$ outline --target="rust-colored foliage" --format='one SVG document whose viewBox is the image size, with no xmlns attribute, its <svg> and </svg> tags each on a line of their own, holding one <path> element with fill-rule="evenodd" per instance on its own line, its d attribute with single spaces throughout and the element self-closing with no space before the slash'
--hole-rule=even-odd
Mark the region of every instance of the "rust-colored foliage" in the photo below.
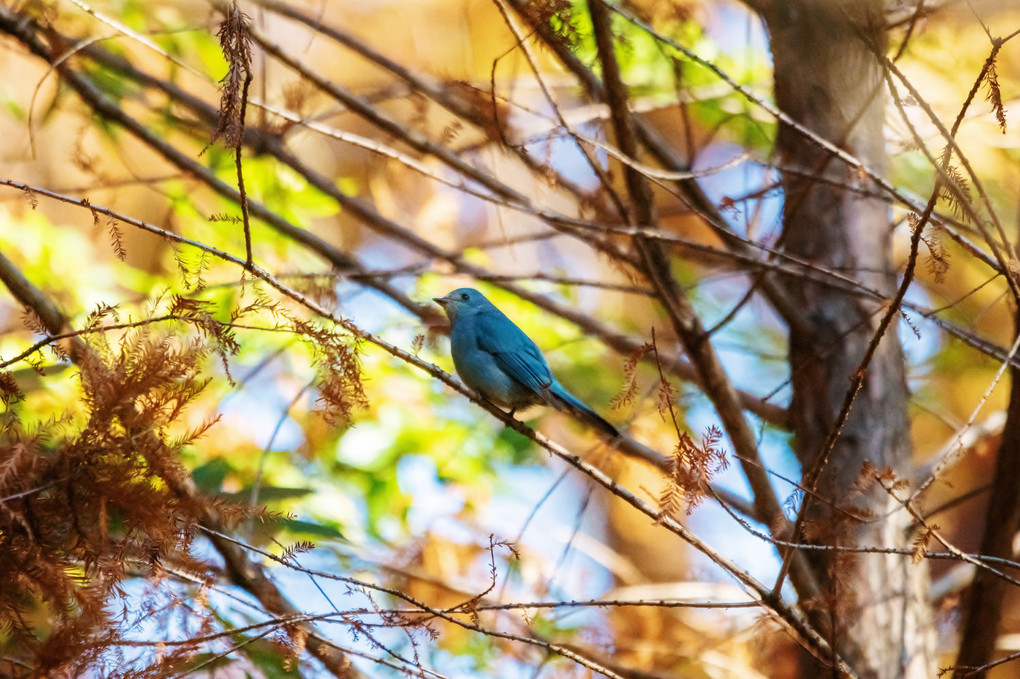
<svg viewBox="0 0 1020 679">
<path fill-rule="evenodd" d="M 350 339 L 336 331 L 299 319 L 289 319 L 294 330 L 311 345 L 315 355 L 314 362 L 318 377 L 319 402 L 322 406 L 321 414 L 328 424 L 346 426 L 354 409 L 368 407 L 367 398 L 360 379 L 360 363 L 357 345 L 352 343 Z"/>
<path fill-rule="evenodd" d="M 99 333 L 87 347 L 80 364 L 79 377 L 87 416 L 81 421 L 71 418 L 28 428 L 11 409 L 4 415 L 0 435 L 0 565 L 0 622 L 9 641 L 4 653 L 26 660 L 40 672 L 86 667 L 98 652 L 96 639 L 116 633 L 117 621 L 111 617 L 110 602 L 121 594 L 118 585 L 132 569 L 156 574 L 162 560 L 169 556 L 197 573 L 206 569 L 187 556 L 197 522 L 207 507 L 203 501 L 177 491 L 189 478 L 178 458 L 178 451 L 198 438 L 212 423 L 172 440 L 166 430 L 208 383 L 200 374 L 208 350 L 206 341 L 181 338 L 143 326 L 130 331 L 114 346 Z M 113 312 L 108 306 L 89 317 L 93 323 Z"/>
<path fill-rule="evenodd" d="M 930 225 L 922 234 L 921 238 L 928 251 L 927 269 L 929 274 L 936 283 L 943 283 L 950 266 L 950 254 L 943 243 L 944 229 L 938 225 Z M 908 215 L 908 221 L 912 230 L 920 227 L 920 217 L 913 212 Z"/>
<path fill-rule="evenodd" d="M 990 58 L 984 79 L 984 83 L 988 89 L 986 99 L 992 106 L 996 119 L 1003 134 L 1006 134 L 1006 125 L 1005 108 L 1003 103 L 1001 91 L 998 79 L 998 75 L 994 59 Z"/>
<path fill-rule="evenodd" d="M 198 526 L 213 517 L 217 526 L 230 527 L 251 510 L 197 494 L 178 453 L 215 424 L 215 418 L 188 432 L 173 432 L 181 415 L 210 382 L 210 358 L 219 358 L 227 375 L 228 359 L 240 349 L 234 327 L 247 316 L 268 314 L 285 319 L 276 329 L 296 333 L 312 346 L 320 373 L 320 397 L 327 420 L 345 423 L 354 407 L 365 404 L 356 347 L 344 336 L 291 316 L 256 291 L 256 301 L 234 310 L 226 322 L 215 317 L 212 303 L 181 296 L 158 297 L 148 305 L 142 320 L 123 322 L 116 306 L 100 305 L 82 321 L 77 332 L 83 347 L 75 352 L 83 415 L 30 426 L 19 419 L 16 402 L 23 397 L 12 374 L 0 372 L 0 392 L 9 406 L 0 422 L 0 549 L 6 557 L 0 565 L 0 622 L 4 638 L 0 653 L 40 673 L 85 671 L 107 663 L 128 623 L 117 614 L 121 582 L 131 575 L 159 583 L 168 567 L 203 581 L 209 568 L 188 553 Z M 156 654 L 163 659 L 150 670 L 157 674 L 194 651 L 195 645 L 183 644 Z M 46 332 L 39 315 L 26 310 L 25 325 Z M 296 658 L 303 643 L 287 637 Z M 308 547 L 300 543 L 287 552 L 288 558 Z M 57 358 L 70 360 L 55 344 Z M 171 615 L 152 610 L 144 615 Z"/>
<path fill-rule="evenodd" d="M 578 45 L 581 39 L 574 21 L 574 5 L 568 0 L 543 0 L 539 2 L 533 2 L 521 8 L 527 13 L 529 24 L 550 24 L 555 30 L 557 34 L 567 45 L 574 46 Z"/>
<path fill-rule="evenodd" d="M 931 541 L 939 529 L 939 527 L 936 523 L 926 527 L 913 538 L 912 545 L 913 552 L 912 555 L 912 563 L 917 564 L 923 560 L 927 551 Z"/>
<path fill-rule="evenodd" d="M 681 504 L 686 500 L 687 514 L 705 498 L 709 490 L 709 483 L 713 475 L 725 468 L 727 464 L 724 451 L 719 445 L 722 438 L 722 431 L 714 425 L 706 429 L 702 444 L 698 447 L 686 432 L 682 432 L 670 460 L 666 486 L 659 498 L 660 517 L 679 520 Z"/>
<path fill-rule="evenodd" d="M 939 196 L 953 211 L 959 218 L 966 218 L 968 213 L 966 209 L 971 201 L 971 193 L 970 184 L 965 175 L 956 165 L 952 164 L 952 148 L 947 145 L 939 159 L 940 166 L 944 174 L 942 181 Z"/>
<path fill-rule="evenodd" d="M 0 400 L 4 405 L 8 407 L 15 401 L 21 400 L 25 397 L 14 377 L 7 371 L 0 371 Z"/>
<path fill-rule="evenodd" d="M 654 347 L 651 343 L 645 343 L 629 355 L 624 365 L 624 373 L 625 383 L 620 393 L 613 398 L 610 403 L 610 408 L 617 409 L 632 404 L 637 395 L 637 367 L 649 352 L 653 351 Z"/>
<path fill-rule="evenodd" d="M 247 86 L 252 77 L 252 39 L 248 25 L 249 18 L 243 13 L 235 9 L 229 12 L 225 20 L 221 23 L 218 34 L 222 51 L 228 62 L 228 72 L 221 81 L 222 85 L 219 122 L 211 140 L 215 141 L 222 136 L 228 147 L 237 147 L 240 143 L 243 130 L 243 112 Z"/>
</svg>

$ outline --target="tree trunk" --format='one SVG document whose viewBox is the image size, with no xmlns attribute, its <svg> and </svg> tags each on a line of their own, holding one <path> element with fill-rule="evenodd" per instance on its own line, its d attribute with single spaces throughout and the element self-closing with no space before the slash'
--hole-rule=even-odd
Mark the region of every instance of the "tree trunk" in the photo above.
<svg viewBox="0 0 1020 679">
<path fill-rule="evenodd" d="M 862 160 L 871 169 L 882 174 L 886 166 L 883 124 L 886 100 L 881 66 L 874 54 L 886 50 L 880 3 L 863 0 L 790 0 L 770 3 L 764 11 L 773 54 L 777 105 L 797 122 Z M 880 470 L 891 468 L 899 478 L 907 478 L 911 460 L 904 359 L 893 323 L 867 369 L 867 377 L 817 484 L 818 495 L 832 504 L 805 498 L 810 504 L 801 540 L 823 544 L 901 548 L 910 544 L 911 518 L 886 491 L 877 487 L 861 489 L 862 470 L 867 462 Z M 931 617 L 927 600 L 927 567 L 901 555 L 813 553 L 811 561 L 825 593 L 824 602 L 804 602 L 805 608 L 860 677 L 934 677 Z M 785 195 L 783 245 L 786 251 L 892 295 L 896 285 L 887 203 L 842 187 L 872 188 L 869 182 L 789 126 L 780 126 L 777 143 L 780 166 L 800 171 L 783 173 Z M 801 323 L 791 323 L 789 352 L 793 391 L 794 447 L 805 474 L 815 465 L 836 422 L 851 381 L 875 333 L 882 309 L 876 304 L 800 279 L 788 281 L 790 291 L 802 309 Z M 805 668 L 804 676 L 818 677 L 818 666 Z M 861 518 L 852 519 L 839 509 L 853 509 Z"/>
<path fill-rule="evenodd" d="M 1012 383 L 1006 422 L 997 456 L 993 485 L 979 554 L 1007 559 L 1014 558 L 1014 538 L 1020 526 L 1020 369 L 1014 366 L 1010 371 Z M 956 666 L 960 668 L 954 676 L 968 675 L 971 669 L 985 665 L 993 659 L 1007 583 L 998 575 L 983 569 L 978 569 L 962 606 L 964 623 Z M 1020 333 L 1020 314 L 1015 320 L 1016 333 Z M 984 672 L 971 676 L 984 677 Z"/>
</svg>

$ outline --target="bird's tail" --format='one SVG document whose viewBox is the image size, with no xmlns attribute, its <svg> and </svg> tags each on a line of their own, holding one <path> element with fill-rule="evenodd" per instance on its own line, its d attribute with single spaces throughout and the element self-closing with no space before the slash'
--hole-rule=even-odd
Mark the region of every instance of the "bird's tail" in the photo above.
<svg viewBox="0 0 1020 679">
<path fill-rule="evenodd" d="M 603 433 L 614 439 L 620 436 L 618 430 L 588 406 L 570 393 L 554 379 L 547 391 L 548 403 L 558 410 L 571 412 L 590 425 L 598 429 Z"/>
</svg>

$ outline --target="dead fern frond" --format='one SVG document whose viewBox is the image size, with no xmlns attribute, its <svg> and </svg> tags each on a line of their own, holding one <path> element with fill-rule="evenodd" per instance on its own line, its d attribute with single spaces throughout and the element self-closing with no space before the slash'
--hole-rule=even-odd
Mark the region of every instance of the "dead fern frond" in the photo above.
<svg viewBox="0 0 1020 679">
<path fill-rule="evenodd" d="M 862 494 L 868 491 L 874 486 L 878 479 L 878 470 L 870 461 L 866 460 L 861 464 L 861 469 L 856 478 L 853 484 L 853 489 L 858 493 Z"/>
<path fill-rule="evenodd" d="M 676 396 L 676 390 L 670 382 L 663 377 L 660 381 L 657 392 L 658 398 L 658 411 L 660 416 L 663 420 L 668 421 L 675 418 L 675 414 L 673 410 L 673 406 Z"/>
<path fill-rule="evenodd" d="M 177 295 L 170 302 L 169 313 L 183 321 L 193 324 L 211 344 L 211 348 L 217 355 L 229 381 L 233 383 L 230 371 L 229 359 L 240 351 L 240 345 L 236 337 L 236 332 L 230 324 L 219 321 L 213 317 L 214 304 L 208 301 L 190 298 Z M 232 314 L 232 321 L 237 319 Z"/>
<path fill-rule="evenodd" d="M 629 355 L 624 365 L 624 385 L 620 392 L 610 402 L 611 409 L 618 409 L 632 404 L 637 393 L 637 368 L 640 362 L 655 347 L 650 343 L 645 343 Z"/>
<path fill-rule="evenodd" d="M 94 310 L 87 315 L 83 320 L 81 327 L 83 331 L 90 331 L 99 328 L 103 321 L 107 319 L 118 320 L 118 306 L 99 303 Z"/>
<path fill-rule="evenodd" d="M 418 333 L 412 340 L 412 353 L 417 357 L 424 346 L 426 338 L 427 337 L 423 334 Z"/>
<path fill-rule="evenodd" d="M 192 289 L 196 292 L 202 291 L 206 286 L 206 284 L 203 276 L 209 265 L 209 253 L 203 250 L 199 256 L 198 262 L 194 271 L 194 281 Z"/>
<path fill-rule="evenodd" d="M 939 161 L 941 168 L 945 175 L 940 183 L 939 197 L 949 206 L 958 218 L 963 219 L 967 217 L 966 207 L 970 205 L 972 197 L 970 186 L 965 176 L 958 167 L 951 163 L 952 152 L 948 145 L 941 155 Z"/>
<path fill-rule="evenodd" d="M 912 541 L 912 563 L 917 564 L 923 560 L 931 540 L 939 529 L 938 524 L 931 524 L 917 534 Z"/>
<path fill-rule="evenodd" d="M 222 136 L 227 146 L 234 148 L 239 147 L 243 130 L 242 111 L 243 90 L 252 77 L 252 37 L 247 16 L 232 6 L 220 26 L 217 35 L 220 41 L 221 49 L 228 63 L 228 72 L 221 81 L 222 87 L 218 124 L 212 138 L 213 143 Z"/>
<path fill-rule="evenodd" d="M 38 206 L 38 198 L 34 190 L 29 186 L 25 186 L 22 190 L 29 205 L 32 210 L 35 210 Z"/>
<path fill-rule="evenodd" d="M 988 89 L 986 96 L 986 100 L 990 103 L 1002 133 L 1006 134 L 1006 110 L 1004 106 L 995 63 L 994 58 L 990 57 L 991 60 L 985 73 L 984 82 Z"/>
<path fill-rule="evenodd" d="M 299 541 L 285 548 L 280 556 L 281 559 L 285 561 L 289 561 L 293 559 L 297 556 L 315 549 L 316 545 L 309 541 Z"/>
<path fill-rule="evenodd" d="M 39 315 L 30 307 L 24 307 L 22 311 L 21 318 L 23 325 L 31 331 L 37 334 L 48 336 L 49 331 L 45 323 Z"/>
<path fill-rule="evenodd" d="M 7 408 L 13 402 L 24 400 L 24 395 L 13 375 L 8 371 L 4 370 L 0 370 L 0 400 Z"/>
<path fill-rule="evenodd" d="M 687 515 L 707 496 L 711 477 L 728 466 L 724 450 L 720 446 L 722 439 L 722 431 L 714 425 L 705 430 L 701 446 L 697 446 L 686 432 L 682 432 L 671 457 L 665 487 L 659 497 L 659 519 L 668 518 L 679 521 L 681 507 L 685 502 Z"/>
<path fill-rule="evenodd" d="M 322 404 L 321 414 L 328 424 L 346 427 L 355 409 L 368 407 L 368 401 L 361 379 L 361 366 L 357 341 L 337 332 L 297 318 L 289 318 L 289 325 L 313 350 L 314 364 L 318 377 L 316 385 L 319 393 L 318 403 Z"/>
<path fill-rule="evenodd" d="M 950 254 L 944 246 L 942 239 L 945 228 L 935 225 L 923 235 L 922 239 L 929 251 L 927 266 L 928 271 L 936 283 L 943 283 L 950 266 L 949 260 Z"/>
<path fill-rule="evenodd" d="M 110 238 L 112 248 L 117 259 L 121 261 L 125 261 L 127 256 L 127 252 L 123 244 L 123 236 L 117 224 L 117 220 L 112 219 L 107 220 L 107 227 Z"/>
<path fill-rule="evenodd" d="M 208 221 L 212 223 L 224 222 L 236 225 L 243 224 L 243 217 L 232 215 L 225 213 L 214 213 L 208 217 Z"/>
</svg>

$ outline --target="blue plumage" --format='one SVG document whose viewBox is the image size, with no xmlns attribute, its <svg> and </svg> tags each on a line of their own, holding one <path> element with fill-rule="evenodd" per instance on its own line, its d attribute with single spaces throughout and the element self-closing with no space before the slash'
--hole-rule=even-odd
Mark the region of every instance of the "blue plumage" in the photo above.
<svg viewBox="0 0 1020 679">
<path fill-rule="evenodd" d="M 569 411 L 614 438 L 619 436 L 617 430 L 585 404 L 571 394 L 556 380 L 538 347 L 523 331 L 478 291 L 470 288 L 462 288 L 434 300 L 446 310 L 451 323 L 451 352 L 458 375 L 469 386 L 497 405 L 515 410 L 543 402 L 559 410 Z"/>
</svg>

